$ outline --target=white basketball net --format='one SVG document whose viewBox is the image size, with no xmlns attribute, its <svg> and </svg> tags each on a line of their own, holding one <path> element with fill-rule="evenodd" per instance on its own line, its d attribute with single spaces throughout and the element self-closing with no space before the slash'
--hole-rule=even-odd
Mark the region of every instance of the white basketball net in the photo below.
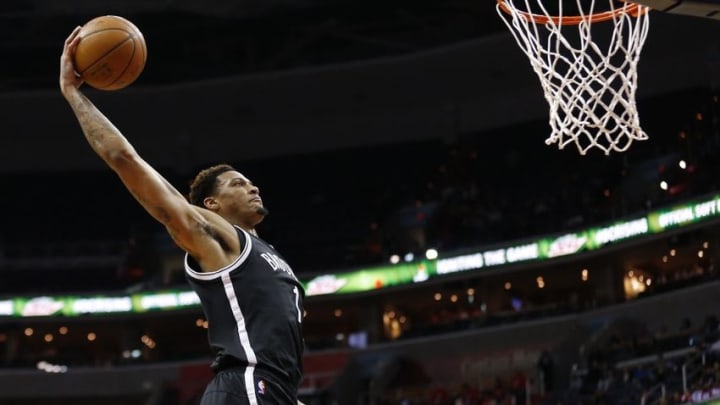
<svg viewBox="0 0 720 405">
<path fill-rule="evenodd" d="M 590 16 L 596 12 L 594 0 L 575 0 L 580 11 L 578 16 L 562 16 L 562 1 L 558 1 L 559 13 L 551 17 L 541 0 L 505 0 L 508 11 L 503 11 L 500 2 L 496 8 L 523 51 L 529 58 L 533 69 L 540 79 L 543 91 L 550 108 L 549 122 L 552 132 L 545 142 L 549 145 L 556 143 L 560 150 L 573 142 L 583 156 L 592 148 L 600 148 L 607 156 L 612 151 L 622 152 L 628 149 L 634 140 L 646 140 L 647 136 L 640 126 L 635 97 L 637 86 L 637 64 L 649 27 L 648 8 L 640 5 L 635 16 L 625 12 L 613 13 L 608 21 L 592 23 Z M 612 11 L 629 8 L 631 3 L 619 3 L 615 0 L 605 0 Z M 594 42 L 592 35 L 601 24 L 613 29 L 605 36 L 597 35 Z M 562 25 L 563 19 L 567 22 L 574 17 L 581 17 L 578 24 Z M 547 22 L 532 16 L 547 17 Z"/>
</svg>

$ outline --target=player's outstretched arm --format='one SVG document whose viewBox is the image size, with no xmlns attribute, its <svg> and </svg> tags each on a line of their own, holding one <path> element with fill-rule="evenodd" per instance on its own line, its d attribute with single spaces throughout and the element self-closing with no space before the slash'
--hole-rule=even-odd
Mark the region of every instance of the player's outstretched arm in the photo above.
<svg viewBox="0 0 720 405">
<path fill-rule="evenodd" d="M 178 245 L 197 259 L 202 260 L 204 255 L 221 258 L 234 252 L 223 252 L 218 239 L 231 246 L 238 244 L 234 228 L 214 213 L 189 204 L 183 195 L 137 154 L 134 148 L 105 115 L 101 113 L 79 89 L 83 82 L 75 72 L 72 56 L 79 40 L 78 36 L 79 26 L 66 40 L 61 60 L 59 81 L 62 93 L 72 109 L 90 146 L 119 176 L 130 192 L 155 219 L 164 224 Z M 223 264 L 209 263 L 209 267 Z"/>
</svg>

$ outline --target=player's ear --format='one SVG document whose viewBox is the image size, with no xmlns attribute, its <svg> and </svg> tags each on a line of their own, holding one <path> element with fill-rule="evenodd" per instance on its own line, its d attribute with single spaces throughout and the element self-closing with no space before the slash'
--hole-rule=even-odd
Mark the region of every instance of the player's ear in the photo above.
<svg viewBox="0 0 720 405">
<path fill-rule="evenodd" d="M 208 209 L 216 212 L 219 207 L 217 200 L 214 197 L 211 196 L 207 197 L 203 200 L 203 205 Z"/>
</svg>

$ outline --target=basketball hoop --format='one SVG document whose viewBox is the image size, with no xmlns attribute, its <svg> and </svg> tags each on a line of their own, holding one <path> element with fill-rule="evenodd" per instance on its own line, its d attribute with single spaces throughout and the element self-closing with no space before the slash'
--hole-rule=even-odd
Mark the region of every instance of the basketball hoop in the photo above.
<svg viewBox="0 0 720 405">
<path fill-rule="evenodd" d="M 575 0 L 578 14 L 563 15 L 563 1 L 558 1 L 558 10 L 549 12 L 542 0 L 497 0 L 497 11 L 530 61 L 533 69 L 541 81 L 544 96 L 550 107 L 549 121 L 552 133 L 544 142 L 549 145 L 555 142 L 560 150 L 573 142 L 583 156 L 592 148 L 599 148 L 608 156 L 612 151 L 625 152 L 633 142 L 649 139 L 640 125 L 635 96 L 637 88 L 637 64 L 649 27 L 649 8 L 637 4 L 606 0 L 610 8 L 604 11 L 596 10 L 596 0 Z M 607 22 L 611 31 L 602 32 L 596 23 Z M 520 9 L 514 3 L 520 4 Z"/>
</svg>

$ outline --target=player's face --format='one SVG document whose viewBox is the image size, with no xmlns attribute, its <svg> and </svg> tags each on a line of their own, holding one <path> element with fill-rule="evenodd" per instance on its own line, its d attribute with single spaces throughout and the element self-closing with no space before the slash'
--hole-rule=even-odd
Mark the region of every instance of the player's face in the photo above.
<svg viewBox="0 0 720 405">
<path fill-rule="evenodd" d="M 264 216 L 266 211 L 259 193 L 259 188 L 255 186 L 252 182 L 240 173 L 235 171 L 228 171 L 219 175 L 217 179 L 218 183 L 216 199 L 220 206 L 220 213 L 228 214 L 231 216 L 239 216 L 242 218 L 251 218 L 258 217 L 258 223 Z"/>
</svg>

